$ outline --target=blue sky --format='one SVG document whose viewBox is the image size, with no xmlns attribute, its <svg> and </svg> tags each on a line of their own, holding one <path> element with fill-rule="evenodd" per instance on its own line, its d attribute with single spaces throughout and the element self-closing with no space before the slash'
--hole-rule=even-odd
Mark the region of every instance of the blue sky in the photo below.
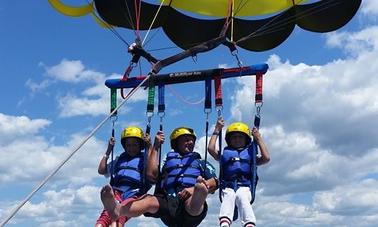
<svg viewBox="0 0 378 227">
<path fill-rule="evenodd" d="M 360 11 L 348 25 L 336 32 L 325 34 L 318 34 L 296 29 L 286 42 L 273 50 L 259 53 L 239 50 L 240 57 L 245 66 L 267 62 L 270 67 L 264 81 L 264 101 L 261 132 L 271 154 L 271 162 L 259 168 L 260 179 L 254 208 L 259 226 L 375 226 L 378 221 L 378 144 L 377 140 L 378 130 L 378 80 L 376 76 L 378 69 L 378 2 L 374 0 L 364 0 Z M 14 207 L 30 193 L 88 134 L 109 113 L 109 91 L 104 85 L 105 79 L 121 77 L 130 59 L 125 45 L 110 32 L 99 27 L 90 16 L 79 18 L 71 18 L 59 14 L 45 1 L 0 1 L 0 175 L 0 221 L 4 219 Z M 102 206 L 99 197 L 99 190 L 108 180 L 97 174 L 97 166 L 105 150 L 107 141 L 111 132 L 111 122 L 107 122 L 16 215 L 6 226 L 93 226 Z M 205 119 L 202 104 L 197 105 L 191 104 L 203 98 L 203 83 L 176 85 L 166 89 L 167 112 L 163 121 L 166 134 L 176 127 L 181 125 L 192 126 L 198 134 L 197 149 L 203 155 Z M 254 79 L 250 76 L 223 81 L 224 115 L 227 124 L 239 120 L 252 124 L 253 112 Z M 223 46 L 213 51 L 198 55 L 197 62 L 189 59 L 166 68 L 163 72 L 236 66 L 235 60 Z M 145 127 L 146 91 L 139 91 L 119 112 L 116 129 L 118 141 L 122 128 L 131 124 Z M 219 203 L 217 194 L 208 198 L 209 214 L 200 226 L 216 226 Z M 158 219 L 141 217 L 130 220 L 129 226 L 163 226 Z M 160 31 L 146 49 L 174 46 Z M 178 48 L 153 53 L 159 58 L 178 52 Z M 118 29 L 119 33 L 129 42 L 134 41 L 129 31 Z M 159 117 L 154 117 L 152 132 L 158 129 Z M 209 119 L 214 123 L 217 115 L 213 112 Z M 187 100 L 182 102 L 177 93 Z M 163 149 L 170 149 L 167 142 Z M 69 3 L 74 3 L 79 1 L 63 1 Z"/>
</svg>

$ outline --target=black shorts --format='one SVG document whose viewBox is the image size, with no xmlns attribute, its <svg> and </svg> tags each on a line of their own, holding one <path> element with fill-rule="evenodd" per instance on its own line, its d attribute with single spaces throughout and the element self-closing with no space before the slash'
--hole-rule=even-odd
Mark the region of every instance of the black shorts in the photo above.
<svg viewBox="0 0 378 227">
<path fill-rule="evenodd" d="M 204 208 L 201 214 L 194 216 L 190 215 L 185 209 L 185 202 L 178 197 L 174 197 L 163 194 L 155 194 L 156 197 L 159 203 L 159 210 L 155 214 L 147 213 L 143 215 L 147 217 L 151 217 L 160 218 L 163 222 L 163 223 L 170 227 L 195 227 L 199 225 L 206 216 L 208 208 L 206 201 L 204 204 Z"/>
</svg>

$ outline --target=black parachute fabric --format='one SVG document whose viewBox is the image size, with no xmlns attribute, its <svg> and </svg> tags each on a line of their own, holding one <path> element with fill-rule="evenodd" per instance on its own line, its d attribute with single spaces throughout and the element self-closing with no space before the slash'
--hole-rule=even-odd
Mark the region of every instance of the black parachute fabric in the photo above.
<svg viewBox="0 0 378 227">
<path fill-rule="evenodd" d="M 279 45 L 289 37 L 296 25 L 305 30 L 316 32 L 328 32 L 336 30 L 348 23 L 356 13 L 361 3 L 361 0 L 319 0 L 304 4 L 293 4 L 293 6 L 275 13 L 261 16 L 257 19 L 250 19 L 246 17 L 232 17 L 233 25 L 228 27 L 227 33 L 227 37 L 231 39 L 239 46 L 247 50 L 256 51 L 263 51 L 271 49 Z M 160 6 L 142 1 L 140 3 L 139 29 L 142 30 L 161 27 L 165 33 L 175 44 L 183 49 L 188 49 L 198 44 L 212 39 L 218 37 L 227 19 L 228 18 L 204 19 L 194 17 L 193 13 L 186 14 L 181 10 L 174 8 L 169 5 L 162 6 L 153 24 L 154 18 Z M 133 29 L 137 27 L 135 7 L 140 1 L 130 0 L 94 0 L 96 9 L 101 18 L 111 25 Z"/>
</svg>

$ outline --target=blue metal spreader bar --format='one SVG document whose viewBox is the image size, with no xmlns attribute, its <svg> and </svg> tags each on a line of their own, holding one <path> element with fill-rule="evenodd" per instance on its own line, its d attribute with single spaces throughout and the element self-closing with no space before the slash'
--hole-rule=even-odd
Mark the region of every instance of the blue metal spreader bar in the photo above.
<svg viewBox="0 0 378 227">
<path fill-rule="evenodd" d="M 246 76 L 260 74 L 265 74 L 268 69 L 268 64 L 257 64 L 253 65 L 239 68 L 232 68 L 224 69 L 224 68 L 204 70 L 194 71 L 180 72 L 164 74 L 157 74 L 149 78 L 153 80 L 153 84 L 173 84 L 191 82 L 198 81 L 202 81 L 208 79 L 213 79 L 214 77 L 221 76 L 222 79 L 226 78 Z M 137 77 L 131 77 L 126 80 L 116 79 L 110 79 L 105 81 L 105 85 L 109 88 L 133 88 L 139 85 L 147 76 L 139 76 Z M 148 80 L 142 84 L 142 87 L 148 87 Z"/>
</svg>

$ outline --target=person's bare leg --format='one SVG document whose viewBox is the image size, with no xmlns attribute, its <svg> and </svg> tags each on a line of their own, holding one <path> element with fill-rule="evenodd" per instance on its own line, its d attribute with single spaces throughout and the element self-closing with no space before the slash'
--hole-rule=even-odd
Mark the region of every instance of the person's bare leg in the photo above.
<svg viewBox="0 0 378 227">
<path fill-rule="evenodd" d="M 114 198 L 114 194 L 112 189 L 110 185 L 107 185 L 103 187 L 101 191 L 101 199 L 105 209 L 107 210 L 112 220 L 117 220 L 120 215 L 120 206 L 116 200 Z"/>
<path fill-rule="evenodd" d="M 156 197 L 151 195 L 145 195 L 142 199 L 138 200 L 136 200 L 120 207 L 119 212 L 122 215 L 124 215 L 128 217 L 136 217 L 141 215 L 145 213 L 155 213 L 158 211 L 159 207 L 159 203 Z"/>
<path fill-rule="evenodd" d="M 195 184 L 193 193 L 191 197 L 187 200 L 185 202 L 185 208 L 188 213 L 193 216 L 196 216 L 202 213 L 204 207 L 204 203 L 207 197 L 208 193 L 208 189 L 206 185 L 206 180 L 200 176 L 197 179 L 197 183 Z"/>
<path fill-rule="evenodd" d="M 144 198 L 130 202 L 124 205 L 120 205 L 114 198 L 114 194 L 110 185 L 107 185 L 102 188 L 101 193 L 101 199 L 103 204 L 105 208 L 108 212 L 112 220 L 117 220 L 119 216 L 136 217 L 148 212 L 151 213 L 155 213 L 159 210 L 159 205 L 158 201 L 155 196 L 147 195 Z"/>
</svg>

